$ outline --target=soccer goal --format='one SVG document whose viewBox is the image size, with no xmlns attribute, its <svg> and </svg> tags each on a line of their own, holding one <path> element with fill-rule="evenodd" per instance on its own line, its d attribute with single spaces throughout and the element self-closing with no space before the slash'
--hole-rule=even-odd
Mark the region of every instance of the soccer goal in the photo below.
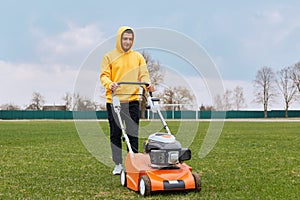
<svg viewBox="0 0 300 200">
<path fill-rule="evenodd" d="M 159 104 L 159 106 L 164 118 L 169 119 L 198 119 L 198 115 L 199 110 L 197 105 L 193 104 Z M 149 110 L 147 112 L 147 118 L 148 120 L 153 119 L 157 119 L 159 118 L 157 114 Z"/>
</svg>

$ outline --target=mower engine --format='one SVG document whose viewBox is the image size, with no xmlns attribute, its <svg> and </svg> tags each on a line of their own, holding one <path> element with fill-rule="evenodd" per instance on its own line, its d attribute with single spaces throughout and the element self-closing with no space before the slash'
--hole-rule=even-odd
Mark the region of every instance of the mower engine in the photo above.
<svg viewBox="0 0 300 200">
<path fill-rule="evenodd" d="M 144 148 L 146 153 L 149 153 L 151 162 L 151 167 L 156 168 L 163 168 L 176 167 L 176 164 L 191 159 L 191 153 L 190 149 L 186 148 L 182 148 L 180 143 L 176 140 L 174 136 L 170 134 L 161 132 L 156 132 L 158 133 L 151 134 L 148 138 L 148 139 L 144 144 Z"/>
</svg>

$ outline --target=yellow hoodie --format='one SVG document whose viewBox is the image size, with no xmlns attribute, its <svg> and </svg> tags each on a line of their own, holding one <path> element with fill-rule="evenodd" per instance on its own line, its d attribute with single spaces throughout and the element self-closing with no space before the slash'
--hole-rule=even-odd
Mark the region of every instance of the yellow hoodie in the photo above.
<svg viewBox="0 0 300 200">
<path fill-rule="evenodd" d="M 145 82 L 150 83 L 150 79 L 145 60 L 142 55 L 138 52 L 131 49 L 125 52 L 123 50 L 121 44 L 121 40 L 122 34 L 125 30 L 129 29 L 133 30 L 132 28 L 125 26 L 119 28 L 116 39 L 116 48 L 113 50 L 105 54 L 102 60 L 101 69 L 100 80 L 106 90 L 106 99 L 108 103 L 112 103 L 112 93 L 110 89 L 111 82 Z M 139 86 L 135 85 L 120 85 L 114 94 L 119 96 L 121 102 L 132 101 L 140 99 L 138 95 L 139 91 Z"/>
</svg>

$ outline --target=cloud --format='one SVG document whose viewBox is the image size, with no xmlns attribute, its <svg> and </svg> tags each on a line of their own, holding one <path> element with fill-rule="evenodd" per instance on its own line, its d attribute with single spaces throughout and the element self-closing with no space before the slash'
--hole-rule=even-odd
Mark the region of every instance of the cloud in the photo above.
<svg viewBox="0 0 300 200">
<path fill-rule="evenodd" d="M 265 10 L 261 12 L 258 12 L 256 16 L 257 16 L 257 19 L 261 19 L 261 20 L 264 24 L 275 25 L 280 24 L 284 21 L 284 17 L 280 11 L 276 10 Z"/>
<path fill-rule="evenodd" d="M 294 55 L 291 51 L 288 55 L 287 50 L 299 50 L 299 46 L 295 43 L 295 39 L 294 35 L 299 33 L 300 24 L 299 20 L 298 20 L 300 16 L 298 11 L 295 11 L 295 8 L 285 6 L 271 9 L 266 9 L 261 11 L 257 11 L 252 17 L 249 22 L 249 27 L 240 40 L 242 53 L 248 58 L 267 61 L 271 63 L 275 63 L 274 60 L 281 60 L 279 59 L 290 57 Z"/>
<path fill-rule="evenodd" d="M 0 90 L 1 94 L 0 104 L 13 103 L 23 107 L 29 104 L 31 100 L 33 92 L 40 92 L 45 98 L 46 104 L 63 103 L 62 98 L 66 92 L 73 92 L 75 86 L 77 76 L 80 70 L 80 66 L 89 54 L 98 44 L 104 40 L 104 34 L 96 24 L 89 24 L 85 26 L 79 26 L 68 21 L 66 30 L 57 34 L 51 35 L 36 27 L 31 27 L 31 32 L 37 40 L 37 51 L 36 60 L 33 62 L 13 62 L 0 60 L 0 69 L 1 73 L 0 78 Z M 97 73 L 93 75 L 98 77 Z M 98 65 L 94 68 L 98 69 Z"/>
<path fill-rule="evenodd" d="M 45 63 L 61 63 L 74 65 L 78 67 L 83 61 L 90 51 L 96 47 L 99 43 L 105 40 L 104 34 L 96 24 L 89 24 L 85 26 L 79 26 L 71 22 L 67 22 L 67 30 L 58 34 L 54 35 L 47 35 L 37 28 L 33 28 L 32 31 L 33 34 L 39 37 L 39 41 L 37 46 L 38 56 L 40 56 L 40 60 Z"/>
<path fill-rule="evenodd" d="M 45 98 L 46 104 L 62 103 L 62 98 L 66 92 L 72 92 L 73 90 L 74 81 L 77 75 L 77 71 L 70 66 L 57 64 L 51 66 L 51 68 L 46 67 L 45 64 L 25 63 L 14 63 L 10 62 L 0 61 L 0 68 L 1 72 L 0 79 L 0 87 L 1 97 L 0 104 L 9 103 L 13 103 L 22 106 L 29 104 L 31 100 L 33 92 L 38 92 L 42 94 Z"/>
</svg>

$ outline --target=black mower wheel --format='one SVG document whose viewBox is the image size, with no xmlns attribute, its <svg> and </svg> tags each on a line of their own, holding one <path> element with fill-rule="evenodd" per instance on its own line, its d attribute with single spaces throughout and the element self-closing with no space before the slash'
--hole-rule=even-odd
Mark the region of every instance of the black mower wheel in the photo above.
<svg viewBox="0 0 300 200">
<path fill-rule="evenodd" d="M 194 176 L 195 186 L 195 190 L 196 192 L 200 192 L 201 190 L 201 182 L 200 175 L 194 172 L 192 172 L 193 178 Z"/>
<path fill-rule="evenodd" d="M 120 181 L 122 186 L 126 187 L 127 185 L 127 181 L 125 168 L 124 170 L 123 168 L 120 174 Z"/>
<path fill-rule="evenodd" d="M 142 196 L 146 196 L 150 195 L 151 191 L 151 182 L 149 177 L 145 175 L 140 177 L 139 186 L 139 191 Z"/>
</svg>

